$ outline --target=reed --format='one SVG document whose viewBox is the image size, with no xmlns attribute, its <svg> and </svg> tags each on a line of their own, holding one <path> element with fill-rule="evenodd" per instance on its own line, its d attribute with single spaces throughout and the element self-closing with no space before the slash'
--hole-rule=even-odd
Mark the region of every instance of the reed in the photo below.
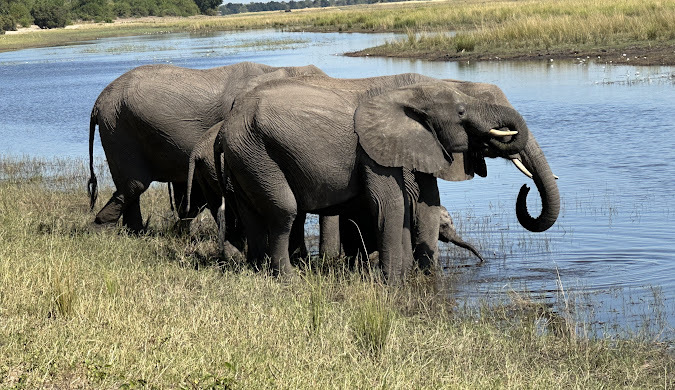
<svg viewBox="0 0 675 390">
<path fill-rule="evenodd" d="M 512 296 L 501 303 L 485 303 L 475 307 L 459 308 L 443 285 L 449 281 L 415 274 L 404 285 L 391 288 L 380 284 L 375 274 L 348 271 L 342 259 L 309 259 L 294 280 L 281 281 L 236 262 L 219 264 L 211 236 L 216 229 L 207 223 L 199 236 L 175 236 L 165 187 L 155 185 L 143 197 L 142 210 L 151 217 L 150 232 L 142 236 L 127 235 L 121 228 L 92 229 L 85 186 L 88 170 L 82 160 L 0 159 L 0 388 L 332 388 L 338 385 L 351 388 L 619 388 L 666 388 L 675 381 L 675 359 L 667 345 L 632 335 L 611 338 L 591 337 L 558 330 L 570 329 L 561 318 L 530 296 Z M 103 200 L 112 189 L 102 181 Z"/>
<path fill-rule="evenodd" d="M 363 54 L 380 55 L 419 55 L 424 53 L 453 54 L 471 52 L 496 55 L 573 50 L 583 50 L 591 47 L 618 48 L 629 46 L 651 46 L 672 43 L 675 39 L 675 3 L 654 0 L 641 1 L 629 0 L 619 2 L 576 0 L 566 0 L 553 3 L 540 1 L 502 2 L 469 5 L 446 20 L 451 27 L 456 22 L 457 35 L 451 36 L 444 32 L 450 29 L 430 23 L 425 25 L 421 34 L 416 30 L 405 39 L 391 42 L 379 47 L 365 50 Z"/>
</svg>

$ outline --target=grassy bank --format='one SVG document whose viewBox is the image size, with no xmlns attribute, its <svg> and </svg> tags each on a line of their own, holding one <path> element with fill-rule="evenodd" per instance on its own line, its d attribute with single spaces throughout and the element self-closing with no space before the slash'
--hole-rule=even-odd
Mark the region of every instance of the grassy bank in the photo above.
<svg viewBox="0 0 675 390">
<path fill-rule="evenodd" d="M 543 306 L 529 300 L 469 309 L 456 307 L 441 283 L 416 277 L 400 288 L 386 288 L 364 275 L 345 270 L 341 261 L 311 261 L 296 280 L 284 283 L 232 261 L 218 267 L 211 238 L 213 226 L 207 218 L 191 238 L 174 236 L 165 187 L 159 185 L 144 196 L 142 208 L 151 218 L 151 234 L 137 238 L 116 230 L 92 230 L 85 187 L 87 175 L 83 161 L 0 160 L 0 388 L 336 388 L 670 388 L 675 380 L 675 359 L 665 346 L 638 337 L 587 339 L 573 333 L 576 327 Z M 104 201 L 111 191 L 108 187 L 101 196 Z"/>
<path fill-rule="evenodd" d="M 507 58 L 524 59 L 546 56 L 552 58 L 585 55 L 618 56 L 628 53 L 634 62 L 675 65 L 675 3 L 661 0 L 562 0 L 554 2 L 539 0 L 505 1 L 456 0 L 444 1 L 383 4 L 282 12 L 253 13 L 221 17 L 153 18 L 118 21 L 112 24 L 87 24 L 74 28 L 0 36 L 0 51 L 29 47 L 57 45 L 112 36 L 150 34 L 187 31 L 200 32 L 245 29 L 276 28 L 293 30 L 371 32 L 384 31 L 409 32 L 406 39 L 363 51 L 357 54 L 450 60 Z M 448 36 L 448 31 L 458 31 L 457 36 Z"/>
<path fill-rule="evenodd" d="M 378 55 L 453 60 L 513 59 L 577 57 L 583 56 L 604 57 L 607 61 L 636 62 L 647 64 L 675 64 L 675 3 L 656 0 L 628 0 L 620 1 L 566 0 L 554 2 L 546 2 L 538 0 L 517 1 L 473 2 L 460 8 L 448 8 L 446 17 L 449 25 L 461 26 L 453 37 L 445 33 L 449 28 L 425 26 L 420 34 L 420 29 L 409 29 L 407 39 L 391 42 L 379 47 L 364 50 L 360 55 Z"/>
</svg>

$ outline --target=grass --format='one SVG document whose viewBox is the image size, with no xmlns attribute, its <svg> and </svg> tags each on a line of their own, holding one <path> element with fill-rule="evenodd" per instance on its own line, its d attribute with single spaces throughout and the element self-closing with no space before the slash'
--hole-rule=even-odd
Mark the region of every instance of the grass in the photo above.
<svg viewBox="0 0 675 390">
<path fill-rule="evenodd" d="M 656 343 L 640 337 L 586 338 L 576 334 L 564 318 L 529 297 L 515 296 L 502 304 L 483 304 L 476 308 L 458 308 L 444 287 L 448 281 L 414 275 L 404 286 L 389 288 L 378 283 L 376 276 L 346 270 L 341 259 L 311 259 L 299 269 L 300 278 L 283 282 L 235 261 L 220 266 L 215 256 L 212 223 L 207 217 L 191 236 L 176 236 L 171 229 L 174 220 L 169 211 L 165 187 L 152 187 L 141 202 L 146 217 L 151 215 L 150 234 L 137 237 L 118 229 L 92 230 L 85 187 L 88 172 L 82 160 L 0 159 L 0 388 L 335 388 L 671 388 L 675 380 L 675 358 L 667 344 Z M 111 190 L 103 177 L 100 208 Z"/>
<path fill-rule="evenodd" d="M 409 57 L 452 58 L 479 54 L 487 56 L 528 55 L 539 53 L 557 53 L 595 49 L 617 49 L 633 46 L 641 48 L 645 52 L 656 47 L 675 45 L 675 2 L 660 0 L 562 0 L 558 1 L 528 0 L 515 1 L 455 0 L 443 1 L 379 4 L 284 12 L 253 13 L 218 17 L 165 18 L 132 19 L 113 24 L 86 24 L 77 29 L 64 29 L 0 36 L 0 51 L 29 47 L 58 45 L 113 36 L 151 34 L 186 31 L 197 32 L 268 28 L 319 31 L 389 31 L 408 32 L 407 38 L 364 51 L 360 54 Z M 457 31 L 457 36 L 447 35 L 448 31 Z"/>
<path fill-rule="evenodd" d="M 497 56 L 588 50 L 592 48 L 621 48 L 631 46 L 649 47 L 659 45 L 672 45 L 675 41 L 675 3 L 657 0 L 628 0 L 620 1 L 566 0 L 551 2 L 536 0 L 519 1 L 471 2 L 461 7 L 442 9 L 436 17 L 445 19 L 447 24 L 429 23 L 409 29 L 407 39 L 390 42 L 377 48 L 367 49 L 363 53 L 374 55 L 420 56 L 428 53 L 458 56 L 474 53 Z M 452 36 L 444 33 L 449 30 L 457 30 L 457 34 Z"/>
</svg>

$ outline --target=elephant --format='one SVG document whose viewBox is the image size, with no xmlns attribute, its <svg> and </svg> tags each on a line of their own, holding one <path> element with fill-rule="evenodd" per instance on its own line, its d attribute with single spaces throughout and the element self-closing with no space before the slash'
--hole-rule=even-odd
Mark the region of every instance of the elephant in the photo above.
<svg viewBox="0 0 675 390">
<path fill-rule="evenodd" d="M 437 268 L 437 253 L 435 224 L 426 224 L 424 220 L 433 221 L 440 217 L 440 223 L 438 233 L 438 240 L 445 243 L 452 242 L 456 245 L 469 250 L 483 263 L 484 260 L 477 250 L 457 236 L 447 209 L 440 205 L 440 209 L 425 202 L 425 194 L 420 192 L 419 180 L 430 180 L 427 176 L 416 171 L 413 180 L 409 171 L 404 170 L 405 186 L 410 197 L 417 201 L 411 211 L 412 221 L 412 228 L 410 232 L 413 249 L 413 257 L 421 269 L 428 272 L 431 268 Z M 342 246 L 348 248 L 344 251 L 350 256 L 355 255 L 358 250 L 365 246 L 368 253 L 372 253 L 374 249 L 375 228 L 362 211 L 349 210 L 349 214 L 340 219 L 340 234 L 343 238 Z M 471 82 L 448 79 L 443 80 L 466 94 L 486 102 L 513 108 L 501 89 L 493 84 Z M 518 202 L 520 211 L 517 216 L 527 224 L 527 230 L 542 231 L 542 227 L 537 227 L 532 219 L 527 219 L 529 214 L 521 212 L 527 209 L 524 203 L 526 199 L 521 195 Z M 541 215 L 540 220 L 554 220 L 558 213 L 557 201 L 551 200 L 546 212 Z M 487 169 L 481 157 L 474 159 L 472 170 L 481 177 L 487 176 Z M 522 164 L 520 155 L 510 156 L 517 168 L 529 177 L 534 177 Z M 459 171 L 452 180 L 457 181 L 471 179 L 474 174 L 468 174 L 463 177 Z M 548 191 L 554 200 L 558 198 L 555 186 L 549 185 L 552 189 Z M 539 150 L 535 140 L 531 138 L 529 150 Z M 362 237 L 355 237 L 356 231 L 352 225 L 357 223 L 359 233 Z M 403 268 L 404 272 L 411 268 L 405 262 Z M 422 185 L 422 187 L 434 189 L 432 185 Z M 351 219 L 351 223 L 344 222 Z M 544 177 L 550 176 L 543 173 Z"/>
<path fill-rule="evenodd" d="M 189 208 L 186 200 L 188 159 L 192 150 L 202 135 L 210 128 L 224 119 L 231 108 L 236 96 L 254 87 L 258 76 L 262 83 L 278 77 L 288 77 L 306 74 L 325 75 L 315 66 L 282 68 L 248 62 L 236 64 L 203 70 L 183 68 L 170 65 L 144 65 L 126 72 L 107 86 L 98 97 L 91 112 L 89 142 L 90 176 L 88 187 L 91 209 L 94 209 L 98 193 L 97 179 L 93 167 L 93 145 L 96 125 L 98 125 L 102 144 L 116 189 L 109 201 L 96 215 L 94 223 L 99 225 L 114 223 L 121 217 L 125 227 L 134 232 L 141 232 L 144 228 L 140 207 L 139 197 L 153 181 L 169 182 L 173 187 L 180 220 L 190 220 L 207 201 L 201 190 L 194 191 L 191 200 L 193 204 Z"/>
<path fill-rule="evenodd" d="M 288 255 L 289 236 L 296 214 L 310 212 L 323 215 L 338 215 L 360 198 L 365 199 L 369 211 L 377 226 L 377 243 L 382 271 L 386 281 L 395 284 L 400 279 L 404 253 L 413 251 L 403 238 L 404 229 L 410 230 L 410 200 L 404 188 L 403 167 L 419 173 L 423 180 L 421 192 L 430 209 L 441 210 L 436 179 L 462 180 L 485 171 L 483 157 L 519 158 L 532 173 L 542 198 L 542 213 L 534 219 L 528 212 L 525 197 L 519 196 L 517 206 L 520 224 L 529 230 L 546 230 L 556 221 L 559 205 L 559 195 L 550 168 L 521 115 L 514 109 L 465 94 L 450 82 L 414 74 L 357 79 L 336 79 L 328 77 L 278 80 L 266 83 L 239 97 L 219 132 L 214 153 L 224 155 L 224 173 L 220 178 L 228 177 L 232 180 L 237 209 L 242 218 L 249 244 L 247 256 L 250 261 L 257 261 L 269 255 L 273 272 L 278 275 L 293 275 Z"/>
</svg>

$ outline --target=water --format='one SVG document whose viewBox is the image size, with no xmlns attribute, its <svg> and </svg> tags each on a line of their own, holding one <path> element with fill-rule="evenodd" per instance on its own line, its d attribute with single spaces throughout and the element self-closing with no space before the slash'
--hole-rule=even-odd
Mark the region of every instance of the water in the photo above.
<svg viewBox="0 0 675 390">
<path fill-rule="evenodd" d="M 172 34 L 106 39 L 78 45 L 0 53 L 0 154 L 15 156 L 68 157 L 85 158 L 87 154 L 89 112 L 97 96 L 106 85 L 130 68 L 149 63 L 166 63 L 195 68 L 206 68 L 251 60 L 277 66 L 316 65 L 333 77 L 362 77 L 410 72 L 436 77 L 495 83 L 502 88 L 513 105 L 522 113 L 542 147 L 555 174 L 559 176 L 562 210 L 556 225 L 546 233 L 533 234 L 522 229 L 516 220 L 514 206 L 518 188 L 529 181 L 503 160 L 488 161 L 488 177 L 459 183 L 440 182 L 443 203 L 452 213 L 464 238 L 476 244 L 488 261 L 479 267 L 466 251 L 449 247 L 444 249 L 448 272 L 457 276 L 458 294 L 470 301 L 496 291 L 525 291 L 538 296 L 570 300 L 589 292 L 592 296 L 592 309 L 602 321 L 615 319 L 623 323 L 638 323 L 642 316 L 662 316 L 672 329 L 675 319 L 675 245 L 673 241 L 675 209 L 675 138 L 675 67 L 608 66 L 587 61 L 459 63 L 428 62 L 416 60 L 342 57 L 338 54 L 376 45 L 393 38 L 394 34 L 341 34 L 285 33 L 270 30 L 202 35 Z M 537 206 L 536 191 L 532 191 L 529 202 Z M 97 143 L 94 155 L 103 156 L 102 148 Z"/>
</svg>

